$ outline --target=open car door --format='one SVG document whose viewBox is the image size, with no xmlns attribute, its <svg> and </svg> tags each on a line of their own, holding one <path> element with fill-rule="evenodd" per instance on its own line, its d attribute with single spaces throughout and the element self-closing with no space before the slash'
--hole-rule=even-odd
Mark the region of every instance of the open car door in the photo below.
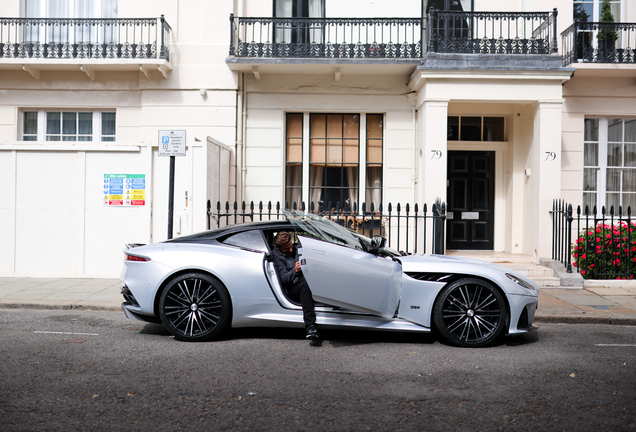
<svg viewBox="0 0 636 432">
<path fill-rule="evenodd" d="M 402 270 L 399 263 L 389 258 L 379 257 L 364 250 L 358 238 L 346 229 L 327 219 L 318 216 L 300 212 L 286 212 L 287 217 L 295 228 L 300 242 L 299 255 L 302 271 L 312 292 L 315 301 L 356 311 L 391 318 L 395 316 L 401 294 Z"/>
</svg>

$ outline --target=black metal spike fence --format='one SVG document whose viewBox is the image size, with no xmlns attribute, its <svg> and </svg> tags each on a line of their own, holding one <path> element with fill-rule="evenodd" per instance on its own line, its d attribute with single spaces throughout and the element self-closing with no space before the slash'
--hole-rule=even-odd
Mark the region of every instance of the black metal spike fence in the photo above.
<svg viewBox="0 0 636 432">
<path fill-rule="evenodd" d="M 431 235 L 432 254 L 444 254 L 444 239 L 446 212 L 445 203 L 439 201 L 433 204 L 430 213 L 425 203 L 421 209 L 417 203 L 412 207 L 407 203 L 404 207 L 399 203 L 395 206 L 390 203 L 385 208 L 381 203 L 377 208 L 372 204 L 367 207 L 365 202 L 359 209 L 356 203 L 342 207 L 339 202 L 333 205 L 330 201 L 325 208 L 323 201 L 317 203 L 311 202 L 308 208 L 304 202 L 299 205 L 294 202 L 291 207 L 287 202 L 282 206 L 279 201 L 274 204 L 270 201 L 265 205 L 262 201 L 257 204 L 243 202 L 239 205 L 236 201 L 232 204 L 217 202 L 214 210 L 209 199 L 207 205 L 207 223 L 208 229 L 218 228 L 240 223 L 257 221 L 280 220 L 285 218 L 283 211 L 289 209 L 305 211 L 326 217 L 347 228 L 370 237 L 381 235 L 387 238 L 389 247 L 408 253 L 426 253 L 427 235 Z M 430 224 L 432 233 L 428 232 Z"/>
<path fill-rule="evenodd" d="M 599 214 L 595 205 L 591 211 L 587 205 L 583 211 L 579 205 L 574 214 L 572 205 L 562 200 L 554 200 L 552 212 L 552 259 L 560 261 L 570 274 L 573 270 L 573 266 L 585 279 L 632 279 L 636 268 L 636 222 L 632 220 L 630 206 L 624 214 L 622 206 L 618 206 L 618 213 L 612 205 L 608 212 L 604 206 Z"/>
</svg>

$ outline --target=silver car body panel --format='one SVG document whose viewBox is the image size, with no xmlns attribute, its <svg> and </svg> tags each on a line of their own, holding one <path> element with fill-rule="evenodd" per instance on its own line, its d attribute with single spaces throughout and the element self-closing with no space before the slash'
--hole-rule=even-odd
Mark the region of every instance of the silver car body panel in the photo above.
<svg viewBox="0 0 636 432">
<path fill-rule="evenodd" d="M 397 310 L 401 289 L 402 270 L 400 265 L 391 259 L 376 256 L 364 251 L 302 236 L 298 236 L 302 247 L 298 249 L 302 272 L 311 290 L 315 301 L 380 316 L 387 318 L 393 318 Z"/>
</svg>

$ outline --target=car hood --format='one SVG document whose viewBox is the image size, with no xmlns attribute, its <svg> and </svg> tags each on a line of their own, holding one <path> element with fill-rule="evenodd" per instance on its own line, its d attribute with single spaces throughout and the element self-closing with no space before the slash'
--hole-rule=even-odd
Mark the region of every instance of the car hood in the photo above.
<svg viewBox="0 0 636 432">
<path fill-rule="evenodd" d="M 408 273 L 438 273 L 461 274 L 482 277 L 493 281 L 503 288 L 509 294 L 528 295 L 529 291 L 538 296 L 538 287 L 536 283 L 527 277 L 501 265 L 474 259 L 441 255 L 428 255 L 420 254 L 400 257 L 399 259 L 402 263 L 403 272 Z M 526 282 L 535 288 L 535 290 L 530 290 L 523 288 L 516 283 L 511 281 L 505 274 L 510 274 Z"/>
</svg>

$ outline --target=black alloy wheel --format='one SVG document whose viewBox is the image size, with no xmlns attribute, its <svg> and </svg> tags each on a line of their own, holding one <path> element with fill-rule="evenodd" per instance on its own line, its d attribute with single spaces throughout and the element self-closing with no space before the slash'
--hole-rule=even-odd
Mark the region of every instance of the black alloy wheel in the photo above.
<svg viewBox="0 0 636 432">
<path fill-rule="evenodd" d="M 230 300 L 226 289 L 221 283 L 209 275 L 201 273 L 188 273 L 171 280 L 162 293 L 159 306 L 161 320 L 166 329 L 178 339 L 186 341 L 206 341 L 212 339 L 225 329 L 230 315 Z"/>
<path fill-rule="evenodd" d="M 433 321 L 438 331 L 446 341 L 456 346 L 471 347 L 479 347 L 488 345 L 500 337 L 505 328 L 507 320 L 506 304 L 500 292 L 492 284 L 480 279 L 460 279 L 446 286 L 441 292 L 433 309 Z"/>
</svg>

